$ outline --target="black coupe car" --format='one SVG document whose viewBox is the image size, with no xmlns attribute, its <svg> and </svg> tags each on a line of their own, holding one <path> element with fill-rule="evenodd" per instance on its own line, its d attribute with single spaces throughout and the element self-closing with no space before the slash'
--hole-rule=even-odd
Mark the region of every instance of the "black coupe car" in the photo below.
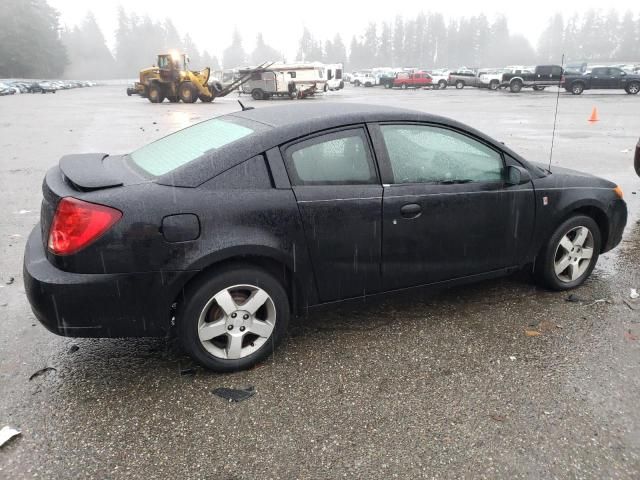
<svg viewBox="0 0 640 480">
<path fill-rule="evenodd" d="M 246 110 L 207 120 L 161 139 L 127 155 L 89 154 L 64 156 L 45 176 L 40 224 L 31 232 L 24 257 L 24 280 L 29 301 L 37 318 L 55 334 L 79 337 L 167 336 L 175 332 L 193 357 L 211 369 L 225 372 L 245 368 L 268 356 L 283 338 L 290 316 L 319 305 L 421 286 L 444 286 L 501 276 L 530 265 L 541 283 L 557 291 L 577 287 L 591 274 L 599 255 L 620 243 L 628 212 L 619 186 L 591 175 L 554 167 L 551 172 L 527 161 L 497 141 L 453 120 L 412 111 L 385 107 L 320 102 Z"/>
</svg>

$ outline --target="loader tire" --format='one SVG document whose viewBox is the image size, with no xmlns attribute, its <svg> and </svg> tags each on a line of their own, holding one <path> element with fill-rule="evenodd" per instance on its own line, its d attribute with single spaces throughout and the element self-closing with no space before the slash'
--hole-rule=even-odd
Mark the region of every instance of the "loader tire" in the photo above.
<svg viewBox="0 0 640 480">
<path fill-rule="evenodd" d="M 197 91 L 194 85 L 191 82 L 187 81 L 180 84 L 179 89 L 179 94 L 180 100 L 184 103 L 193 103 L 197 101 L 198 97 Z"/>
<path fill-rule="evenodd" d="M 180 101 L 179 97 L 175 96 L 168 96 L 167 99 L 172 103 L 178 103 Z"/>
<path fill-rule="evenodd" d="M 206 103 L 210 103 L 213 101 L 213 97 L 205 95 L 200 95 L 199 98 L 201 102 Z"/>
<path fill-rule="evenodd" d="M 148 92 L 148 98 L 151 103 L 161 103 L 164 101 L 165 97 L 162 87 L 159 85 L 154 84 L 149 87 Z"/>
</svg>

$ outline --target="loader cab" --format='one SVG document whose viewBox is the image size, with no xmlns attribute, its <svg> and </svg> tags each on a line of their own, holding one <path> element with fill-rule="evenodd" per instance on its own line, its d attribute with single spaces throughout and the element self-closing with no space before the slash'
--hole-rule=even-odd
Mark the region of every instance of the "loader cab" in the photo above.
<svg viewBox="0 0 640 480">
<path fill-rule="evenodd" d="M 167 81 L 176 81 L 180 76 L 180 72 L 187 70 L 189 59 L 186 54 L 170 53 L 165 54 L 159 54 L 157 58 L 157 63 L 160 73 L 161 79 Z"/>
</svg>

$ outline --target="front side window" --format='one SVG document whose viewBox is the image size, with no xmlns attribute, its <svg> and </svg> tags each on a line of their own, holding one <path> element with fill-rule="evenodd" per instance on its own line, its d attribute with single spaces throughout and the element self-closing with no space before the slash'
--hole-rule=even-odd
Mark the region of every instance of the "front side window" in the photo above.
<svg viewBox="0 0 640 480">
<path fill-rule="evenodd" d="M 366 139 L 362 130 L 358 129 L 320 136 L 287 148 L 287 164 L 292 184 L 297 185 L 347 185 L 376 183 L 377 177 Z"/>
<path fill-rule="evenodd" d="M 392 170 L 394 183 L 456 183 L 479 182 L 502 182 L 504 164 L 501 154 L 472 138 L 444 128 L 420 125 L 385 125 L 381 127 Z"/>
</svg>

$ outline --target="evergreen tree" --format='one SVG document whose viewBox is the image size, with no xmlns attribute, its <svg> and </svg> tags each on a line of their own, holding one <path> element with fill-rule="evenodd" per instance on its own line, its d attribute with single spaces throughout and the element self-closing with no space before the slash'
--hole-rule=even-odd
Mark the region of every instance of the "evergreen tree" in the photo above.
<svg viewBox="0 0 640 480">
<path fill-rule="evenodd" d="M 118 74 L 113 56 L 107 46 L 105 38 L 97 23 L 94 14 L 89 12 L 80 26 L 70 29 L 65 29 L 62 34 L 62 39 L 67 51 L 69 62 L 64 75 L 68 78 L 88 78 L 95 79 L 116 78 Z"/>
<path fill-rule="evenodd" d="M 4 0 L 0 12 L 0 78 L 8 78 L 21 77 L 27 78 L 40 77 L 58 77 L 63 73 L 68 61 L 65 47 L 62 42 L 59 30 L 58 12 L 48 5 L 47 0 Z"/>
<path fill-rule="evenodd" d="M 247 56 L 242 46 L 242 40 L 237 28 L 233 32 L 231 45 L 224 50 L 223 55 L 223 67 L 226 69 L 236 68 L 246 65 Z"/>
<path fill-rule="evenodd" d="M 256 44 L 254 50 L 251 55 L 251 61 L 253 65 L 259 65 L 265 62 L 281 61 L 283 57 L 281 53 L 274 48 L 266 44 L 263 37 L 262 33 L 258 33 L 256 39 Z"/>
</svg>

